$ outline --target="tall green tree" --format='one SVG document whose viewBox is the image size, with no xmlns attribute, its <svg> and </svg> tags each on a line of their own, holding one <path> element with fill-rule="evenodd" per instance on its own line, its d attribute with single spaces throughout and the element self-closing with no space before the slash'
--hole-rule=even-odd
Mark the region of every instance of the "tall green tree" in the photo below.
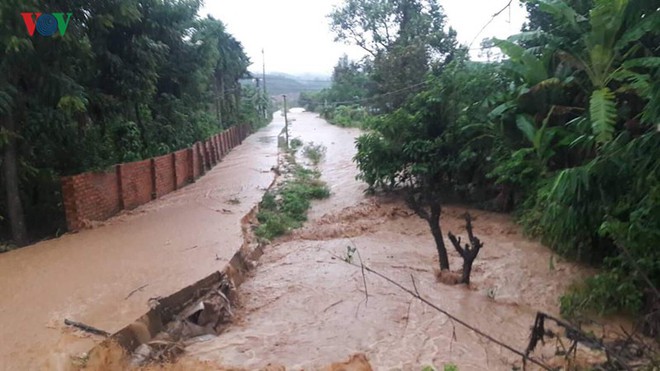
<svg viewBox="0 0 660 371">
<path fill-rule="evenodd" d="M 0 121 L 0 164 L 2 168 L 0 208 L 0 240 L 10 240 L 16 245 L 23 245 L 32 238 L 55 233 L 64 228 L 59 177 L 93 169 L 102 169 L 114 163 L 137 160 L 185 147 L 222 129 L 248 119 L 239 80 L 247 75 L 249 61 L 240 43 L 226 31 L 220 20 L 197 18 L 201 0 L 75 0 L 63 6 L 58 1 L 10 1 L 0 3 Z M 28 34 L 20 12 L 73 12 L 66 33 L 57 32 L 51 37 Z M 253 103 L 252 94 L 246 104 Z"/>
<path fill-rule="evenodd" d="M 420 86 L 424 81 L 425 76 L 435 64 L 443 64 L 451 60 L 456 45 L 455 32 L 451 28 L 445 33 L 445 18 L 442 8 L 436 0 L 347 0 L 330 14 L 331 28 L 336 33 L 336 40 L 357 45 L 368 53 L 373 64 L 373 73 L 371 77 L 373 84 L 372 95 L 389 94 L 376 100 L 380 109 L 390 111 L 397 108 L 417 91 L 411 88 L 412 85 Z"/>
</svg>

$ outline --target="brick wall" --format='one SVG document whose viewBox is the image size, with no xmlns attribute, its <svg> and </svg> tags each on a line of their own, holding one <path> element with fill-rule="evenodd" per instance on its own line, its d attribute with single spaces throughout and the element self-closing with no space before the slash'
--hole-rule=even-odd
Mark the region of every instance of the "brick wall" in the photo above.
<svg viewBox="0 0 660 371">
<path fill-rule="evenodd" d="M 195 143 L 192 147 L 154 158 L 140 161 L 115 165 L 112 169 L 106 172 L 88 172 L 72 176 L 62 177 L 61 182 L 66 218 L 69 231 L 84 229 L 92 221 L 102 221 L 116 214 L 123 209 L 132 209 L 189 184 L 214 166 L 234 147 L 250 134 L 250 127 L 247 125 L 235 126 L 204 141 Z"/>
<path fill-rule="evenodd" d="M 190 148 L 188 148 L 173 153 L 175 160 L 176 189 L 180 188 L 187 184 L 191 182 L 193 178 L 192 173 L 192 169 L 190 163 L 192 156 L 192 152 Z"/>
<path fill-rule="evenodd" d="M 151 159 L 155 163 L 153 164 L 155 179 L 156 198 L 175 190 L 174 153 Z"/>
<path fill-rule="evenodd" d="M 152 185 L 151 160 L 133 162 L 117 165 L 119 170 L 123 205 L 124 209 L 133 209 L 140 205 L 148 202 L 153 199 L 152 195 L 153 189 Z"/>
<path fill-rule="evenodd" d="M 115 168 L 109 172 L 91 172 L 62 178 L 62 186 L 64 198 L 64 206 L 66 213 L 67 222 L 69 230 L 75 230 L 83 228 L 85 220 L 104 220 L 118 213 L 122 208 L 120 194 L 118 191 L 118 177 Z M 76 197 L 67 197 L 67 195 L 76 195 Z"/>
</svg>

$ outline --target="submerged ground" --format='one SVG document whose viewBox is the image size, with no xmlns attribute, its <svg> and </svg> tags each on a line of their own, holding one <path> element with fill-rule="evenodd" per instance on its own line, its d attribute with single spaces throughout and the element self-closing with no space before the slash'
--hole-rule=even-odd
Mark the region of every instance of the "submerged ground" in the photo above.
<svg viewBox="0 0 660 371">
<path fill-rule="evenodd" d="M 428 227 L 398 199 L 364 195 L 365 185 L 356 179 L 354 139 L 361 131 L 332 126 L 311 113 L 290 114 L 292 138 L 323 144 L 328 150 L 318 167 L 331 190 L 330 199 L 314 202 L 305 227 L 269 244 L 247 281 L 237 290 L 240 301 L 233 324 L 221 336 L 189 346 L 179 364 L 200 360 L 254 370 L 273 363 L 293 368 L 313 369 L 364 352 L 375 369 L 419 370 L 426 365 L 456 364 L 460 370 L 509 370 L 522 362 L 513 354 L 464 328 L 381 279 L 345 262 L 348 247 L 357 250 L 351 261 L 360 261 L 410 288 L 413 277 L 422 296 L 483 331 L 523 351 L 537 311 L 558 314 L 558 297 L 573 281 L 592 272 L 554 257 L 549 249 L 523 236 L 519 228 L 505 215 L 472 210 L 475 233 L 485 244 L 476 262 L 470 287 L 445 285 L 436 281 L 437 255 Z M 101 340 L 64 327 L 65 317 L 114 332 L 148 311 L 147 299 L 170 294 L 223 267 L 242 241 L 240 220 L 260 199 L 275 175 L 270 170 L 277 162 L 277 136 L 284 123 L 278 114 L 274 122 L 245 141 L 199 182 L 92 229 L 0 255 L 4 283 L 0 288 L 4 303 L 0 309 L 0 363 L 4 369 L 65 369 L 71 355 L 86 351 Z M 463 207 L 448 205 L 442 215 L 442 230 L 464 236 Z M 461 259 L 452 250 L 449 257 L 454 270 L 460 269 Z M 536 355 L 550 357 L 554 348 L 550 346 Z"/>
<path fill-rule="evenodd" d="M 70 362 L 69 355 L 87 351 L 100 340 L 66 327 L 63 322 L 65 318 L 85 323 L 113 333 L 148 311 L 147 299 L 168 295 L 224 267 L 242 242 L 241 219 L 261 198 L 275 176 L 270 170 L 277 162 L 277 135 L 283 126 L 283 118 L 278 116 L 269 126 L 252 135 L 232 151 L 214 168 L 195 183 L 99 225 L 93 229 L 71 234 L 0 255 L 0 270 L 3 283 L 0 287 L 0 370 L 14 370 L 61 369 Z"/>
<path fill-rule="evenodd" d="M 426 365 L 442 366 L 453 362 L 461 370 L 511 370 L 512 365 L 522 366 L 519 358 L 499 346 L 491 344 L 378 277 L 366 274 L 368 300 L 361 269 L 346 263 L 347 247 L 356 248 L 365 264 L 412 288 L 411 275 L 423 296 L 469 323 L 519 349 L 525 350 L 537 310 L 558 314 L 558 297 L 574 280 L 588 273 L 584 268 L 557 259 L 547 248 L 522 236 L 520 229 L 505 215 L 473 210 L 475 233 L 485 244 L 475 265 L 471 286 L 450 286 L 436 282 L 437 255 L 427 224 L 411 212 L 400 200 L 364 195 L 365 185 L 354 178 L 357 174 L 352 158 L 355 152 L 354 141 L 360 130 L 341 128 L 328 124 L 311 113 L 292 114 L 291 137 L 326 145 L 327 153 L 319 168 L 332 193 L 329 199 L 314 203 L 305 226 L 267 247 L 251 278 L 239 288 L 242 306 L 236 322 L 229 330 L 212 340 L 188 347 L 186 357 L 213 361 L 222 365 L 256 369 L 271 364 L 285 365 L 291 369 L 315 369 L 358 352 L 365 353 L 375 369 L 419 370 Z M 465 236 L 462 206 L 447 206 L 442 217 L 442 228 Z M 450 255 L 452 268 L 459 271 L 462 260 L 453 250 Z"/>
</svg>

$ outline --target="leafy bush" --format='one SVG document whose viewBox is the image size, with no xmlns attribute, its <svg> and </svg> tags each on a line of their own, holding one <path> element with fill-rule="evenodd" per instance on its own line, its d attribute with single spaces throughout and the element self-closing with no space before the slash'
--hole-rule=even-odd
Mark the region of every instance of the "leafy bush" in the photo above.
<svg viewBox="0 0 660 371">
<path fill-rule="evenodd" d="M 331 194 L 326 184 L 319 180 L 320 175 L 318 171 L 308 169 L 296 164 L 292 172 L 293 176 L 276 190 L 265 194 L 260 204 L 260 210 L 257 216 L 260 225 L 256 228 L 255 233 L 258 237 L 268 240 L 287 233 L 293 229 L 300 227 L 307 218 L 306 213 L 310 206 L 310 200 L 327 198 Z"/>
<path fill-rule="evenodd" d="M 359 177 L 373 189 L 386 189 L 433 184 L 434 191 L 443 197 L 456 196 L 462 201 L 507 200 L 518 208 L 519 220 L 526 230 L 563 255 L 600 266 L 600 273 L 574 288 L 562 301 L 562 309 L 567 313 L 589 310 L 647 312 L 660 300 L 651 288 L 660 286 L 659 251 L 660 217 L 658 189 L 660 182 L 660 134 L 655 127 L 660 120 L 660 90 L 654 82 L 660 75 L 660 56 L 643 45 L 660 41 L 659 17 L 654 6 L 641 1 L 597 2 L 571 10 L 569 2 L 538 0 L 544 5 L 530 8 L 533 15 L 529 28 L 537 31 L 513 36 L 507 40 L 496 40 L 496 45 L 510 58 L 499 64 L 472 63 L 458 52 L 452 62 L 434 70 L 424 86 L 412 97 L 386 114 L 367 120 L 369 132 L 358 138 L 355 160 L 360 171 Z M 349 116 L 346 108 L 338 114 Z"/>
<path fill-rule="evenodd" d="M 301 139 L 297 138 L 292 138 L 289 144 L 291 149 L 295 151 L 296 150 L 303 146 L 303 142 Z"/>
<path fill-rule="evenodd" d="M 365 107 L 357 106 L 338 106 L 333 109 L 329 109 L 323 112 L 323 116 L 331 123 L 343 127 L 356 127 L 361 128 L 365 126 L 369 118 L 369 114 Z"/>
<path fill-rule="evenodd" d="M 321 160 L 325 154 L 327 148 L 321 144 L 314 144 L 313 142 L 309 142 L 303 149 L 303 155 L 309 159 L 314 165 L 318 165 Z"/>
</svg>

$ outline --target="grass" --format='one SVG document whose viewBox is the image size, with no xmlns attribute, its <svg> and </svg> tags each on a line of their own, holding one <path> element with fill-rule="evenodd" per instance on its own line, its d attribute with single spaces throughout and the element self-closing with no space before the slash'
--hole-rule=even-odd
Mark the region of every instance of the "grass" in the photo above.
<svg viewBox="0 0 660 371">
<path fill-rule="evenodd" d="M 321 144 L 314 144 L 314 142 L 311 142 L 304 147 L 303 148 L 303 155 L 309 159 L 314 165 L 317 165 L 325 154 L 327 148 Z"/>
<path fill-rule="evenodd" d="M 323 199 L 329 197 L 330 193 L 326 184 L 320 180 L 320 172 L 295 164 L 292 173 L 293 177 L 275 190 L 267 192 L 262 199 L 257 217 L 260 224 L 255 231 L 256 236 L 263 239 L 269 240 L 287 233 L 293 229 L 298 228 L 307 220 L 307 212 L 311 205 L 310 200 L 315 199 Z"/>
<path fill-rule="evenodd" d="M 303 142 L 301 139 L 297 138 L 293 138 L 292 140 L 291 138 L 290 145 L 289 143 L 291 149 L 295 151 L 301 147 L 303 146 Z"/>
</svg>

